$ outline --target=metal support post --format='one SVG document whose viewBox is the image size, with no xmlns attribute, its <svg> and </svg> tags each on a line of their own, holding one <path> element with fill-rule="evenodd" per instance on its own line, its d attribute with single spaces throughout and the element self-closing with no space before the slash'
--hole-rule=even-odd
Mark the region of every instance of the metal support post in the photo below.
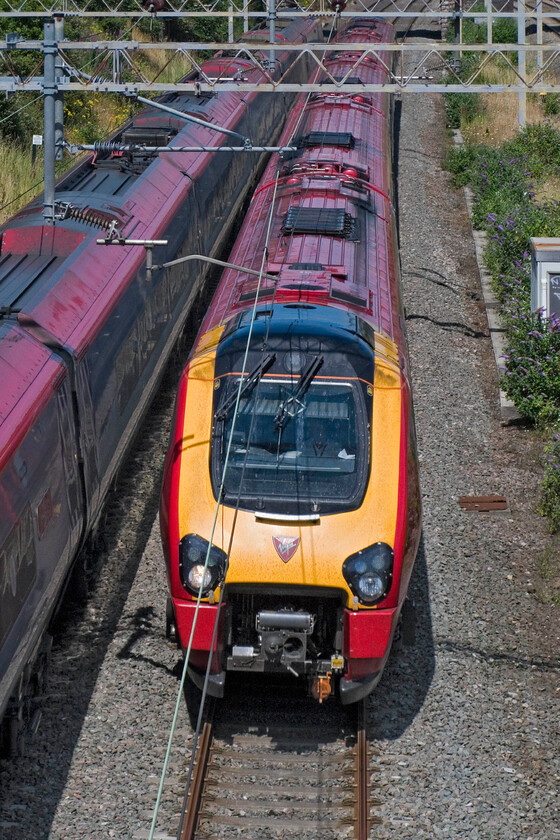
<svg viewBox="0 0 560 840">
<path fill-rule="evenodd" d="M 43 43 L 44 65 L 43 87 L 44 107 L 44 206 L 43 214 L 45 225 L 54 225 L 55 168 L 55 156 L 56 152 L 55 139 L 55 101 L 57 89 L 55 79 L 55 62 L 57 50 L 55 39 L 55 28 L 54 21 L 50 21 L 44 24 L 44 38 Z"/>
<path fill-rule="evenodd" d="M 64 134 L 64 93 L 57 88 L 55 95 L 55 160 L 62 160 L 63 156 Z M 63 81 L 64 71 L 64 67 L 58 46 L 64 39 L 64 18 L 61 14 L 54 18 L 54 36 L 56 44 L 55 69 L 55 78 L 57 86 Z"/>
<path fill-rule="evenodd" d="M 269 37 L 270 44 L 275 44 L 276 36 L 275 30 L 276 22 L 276 0 L 268 0 Z M 271 74 L 273 74 L 275 70 L 275 50 L 271 48 L 269 62 L 269 69 Z"/>
<path fill-rule="evenodd" d="M 463 29 L 462 6 L 462 0 L 455 0 L 455 7 L 454 30 L 455 42 L 462 46 L 463 40 Z M 463 54 L 461 50 L 459 52 L 459 59 L 461 59 Z"/>
<path fill-rule="evenodd" d="M 525 0 L 518 0 L 517 13 L 518 45 L 522 48 L 518 50 L 518 72 L 523 84 L 525 83 L 526 75 L 526 53 L 523 48 L 526 43 L 526 13 Z M 526 123 L 526 90 L 521 90 L 518 95 L 518 123 L 519 127 L 524 127 Z"/>
<path fill-rule="evenodd" d="M 485 0 L 486 10 L 487 39 L 488 44 L 492 44 L 493 40 L 492 19 L 493 4 L 493 0 Z"/>
<path fill-rule="evenodd" d="M 536 25 L 537 45 L 542 47 L 543 43 L 543 27 L 542 4 L 542 0 L 536 0 L 536 14 L 537 18 Z M 537 53 L 536 60 L 537 64 L 537 68 L 539 72 L 538 81 L 542 82 L 541 74 L 543 63 L 543 52 L 541 48 Z"/>
<path fill-rule="evenodd" d="M 233 4 L 232 0 L 229 0 L 228 9 L 232 14 L 228 17 L 228 40 L 231 44 L 234 39 L 234 31 Z"/>
<path fill-rule="evenodd" d="M 112 51 L 112 63 L 113 67 L 112 72 L 112 77 L 113 83 L 117 84 L 121 84 L 122 70 L 122 55 L 120 50 L 117 48 Z"/>
</svg>

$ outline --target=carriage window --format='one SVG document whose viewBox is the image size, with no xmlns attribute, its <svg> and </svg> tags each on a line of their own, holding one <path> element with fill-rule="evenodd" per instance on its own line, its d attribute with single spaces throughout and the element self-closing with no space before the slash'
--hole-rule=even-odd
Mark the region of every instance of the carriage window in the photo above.
<svg viewBox="0 0 560 840">
<path fill-rule="evenodd" d="M 232 414 L 216 426 L 212 450 L 214 481 L 220 482 L 228 441 L 233 436 L 225 482 L 226 498 L 237 496 L 240 489 L 247 508 L 253 499 L 256 507 L 269 509 L 271 500 L 297 501 L 299 509 L 310 509 L 324 501 L 347 502 L 356 495 L 363 470 L 359 467 L 368 453 L 360 450 L 360 441 L 364 439 L 365 416 L 361 391 L 358 385 L 350 382 L 336 383 L 315 379 L 298 399 L 293 399 L 294 382 L 264 377 L 254 391 L 241 397 L 236 421 L 232 431 L 233 418 Z M 221 400 L 227 400 L 228 392 L 238 387 L 239 378 L 231 376 Z"/>
</svg>

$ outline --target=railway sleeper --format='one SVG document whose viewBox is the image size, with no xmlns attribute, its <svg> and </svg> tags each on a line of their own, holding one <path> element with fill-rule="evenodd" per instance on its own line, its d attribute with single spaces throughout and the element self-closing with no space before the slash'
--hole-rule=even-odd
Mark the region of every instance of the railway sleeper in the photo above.
<svg viewBox="0 0 560 840">
<path fill-rule="evenodd" d="M 220 815 L 218 818 L 214 812 L 204 809 L 199 813 L 200 826 L 199 830 L 202 830 L 202 822 L 206 820 L 211 823 L 214 834 L 217 822 L 220 826 L 262 828 L 273 834 L 283 836 L 288 829 L 301 832 L 321 830 L 325 832 L 321 834 L 322 840 L 329 840 L 329 835 L 335 840 L 339 840 L 339 836 L 333 832 L 353 826 L 354 820 L 353 816 L 341 819 L 332 820 L 332 812 L 328 812 L 320 818 L 305 820 L 298 817 L 294 818 L 279 819 L 275 822 L 271 822 L 270 816 L 254 817 L 250 814 L 230 815 Z"/>
</svg>

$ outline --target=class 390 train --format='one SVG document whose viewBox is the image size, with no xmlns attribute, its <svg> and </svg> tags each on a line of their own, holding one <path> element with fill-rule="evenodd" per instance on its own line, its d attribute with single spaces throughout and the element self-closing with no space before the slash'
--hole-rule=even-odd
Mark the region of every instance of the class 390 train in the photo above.
<svg viewBox="0 0 560 840">
<path fill-rule="evenodd" d="M 375 47 L 392 39 L 392 27 L 380 21 L 355 19 L 336 36 L 340 49 L 324 57 L 331 78 L 341 82 L 340 92 L 302 96 L 291 113 L 280 143 L 291 150 L 273 157 L 256 192 L 218 288 L 179 383 L 176 412 L 165 472 L 161 508 L 161 525 L 169 588 L 168 627 L 187 656 L 190 678 L 215 696 L 223 696 L 227 672 L 284 674 L 302 680 L 320 701 L 337 691 L 343 704 L 356 702 L 371 692 L 382 674 L 393 640 L 409 630 L 413 611 L 405 602 L 420 535 L 420 498 L 411 391 L 401 293 L 392 170 L 392 99 L 381 87 L 388 76 L 391 55 Z M 362 53 L 347 45 L 360 42 Z"/>
<path fill-rule="evenodd" d="M 148 107 L 108 143 L 68 172 L 56 186 L 54 225 L 45 223 L 39 198 L 0 228 L 0 718 L 7 709 L 10 748 L 32 712 L 31 698 L 38 681 L 35 665 L 46 657 L 45 633 L 82 544 L 100 518 L 105 497 L 160 380 L 163 369 L 199 289 L 204 272 L 200 264 L 186 263 L 147 273 L 143 247 L 105 247 L 96 243 L 113 229 L 124 239 L 168 241 L 153 252 L 159 264 L 194 252 L 217 256 L 259 167 L 259 154 L 213 153 L 204 147 L 223 144 L 223 135 L 206 126 L 181 119 L 179 111 L 251 138 L 254 146 L 266 144 L 278 134 L 294 96 L 220 91 L 219 82 L 211 95 L 169 94 L 160 101 L 173 112 Z M 295 81 L 304 81 L 309 71 L 281 42 L 298 43 L 318 38 L 317 22 L 299 19 L 283 29 L 275 54 L 275 72 Z M 200 72 L 217 78 L 236 75 L 258 83 L 264 72 L 240 57 L 220 53 L 203 65 Z M 200 151 L 156 153 L 143 148 L 160 146 L 193 147 Z M 268 43 L 267 31 L 255 36 Z"/>
</svg>

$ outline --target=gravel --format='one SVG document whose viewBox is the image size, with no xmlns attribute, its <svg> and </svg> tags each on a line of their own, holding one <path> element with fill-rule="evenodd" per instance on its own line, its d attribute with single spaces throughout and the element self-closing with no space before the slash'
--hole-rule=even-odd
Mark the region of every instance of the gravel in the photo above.
<svg viewBox="0 0 560 840">
<path fill-rule="evenodd" d="M 497 378 L 469 222 L 462 192 L 454 191 L 440 161 L 451 142 L 444 128 L 443 104 L 440 96 L 404 96 L 399 163 L 401 254 L 423 491 L 424 533 L 411 590 L 419 613 L 417 645 L 393 660 L 371 704 L 370 733 L 382 753 L 383 825 L 375 831 L 375 838 L 477 838 L 487 840 L 549 840 L 560 835 L 558 704 L 559 642 L 558 608 L 543 605 L 527 591 L 538 576 L 538 561 L 549 541 L 544 522 L 534 513 L 541 474 L 538 439 L 524 427 L 501 425 Z M 505 494 L 509 511 L 485 514 L 464 512 L 457 503 L 461 495 Z"/>
<path fill-rule="evenodd" d="M 424 534 L 411 588 L 419 612 L 416 645 L 393 657 L 370 703 L 369 736 L 380 757 L 373 757 L 383 822 L 371 830 L 376 840 L 446 838 L 477 840 L 551 840 L 560 837 L 558 703 L 559 639 L 558 608 L 541 604 L 534 593 L 539 559 L 550 545 L 544 522 L 533 512 L 540 488 L 539 441 L 530 430 L 500 422 L 496 369 L 489 338 L 471 232 L 462 192 L 454 191 L 440 161 L 451 140 L 445 131 L 442 99 L 435 95 L 404 95 L 399 152 L 401 251 L 424 502 Z M 92 592 L 83 612 L 68 609 L 56 638 L 41 725 L 22 759 L 0 762 L 0 837 L 4 840 L 129 839 L 147 837 L 178 687 L 178 653 L 163 639 L 166 587 L 156 516 L 161 469 L 169 427 L 175 371 L 140 437 L 131 468 L 110 500 L 103 561 L 92 578 Z M 157 837 L 175 833 L 178 790 L 192 737 L 188 715 L 182 705 Z M 509 502 L 506 513 L 466 513 L 457 504 L 460 495 L 503 493 Z"/>
</svg>

